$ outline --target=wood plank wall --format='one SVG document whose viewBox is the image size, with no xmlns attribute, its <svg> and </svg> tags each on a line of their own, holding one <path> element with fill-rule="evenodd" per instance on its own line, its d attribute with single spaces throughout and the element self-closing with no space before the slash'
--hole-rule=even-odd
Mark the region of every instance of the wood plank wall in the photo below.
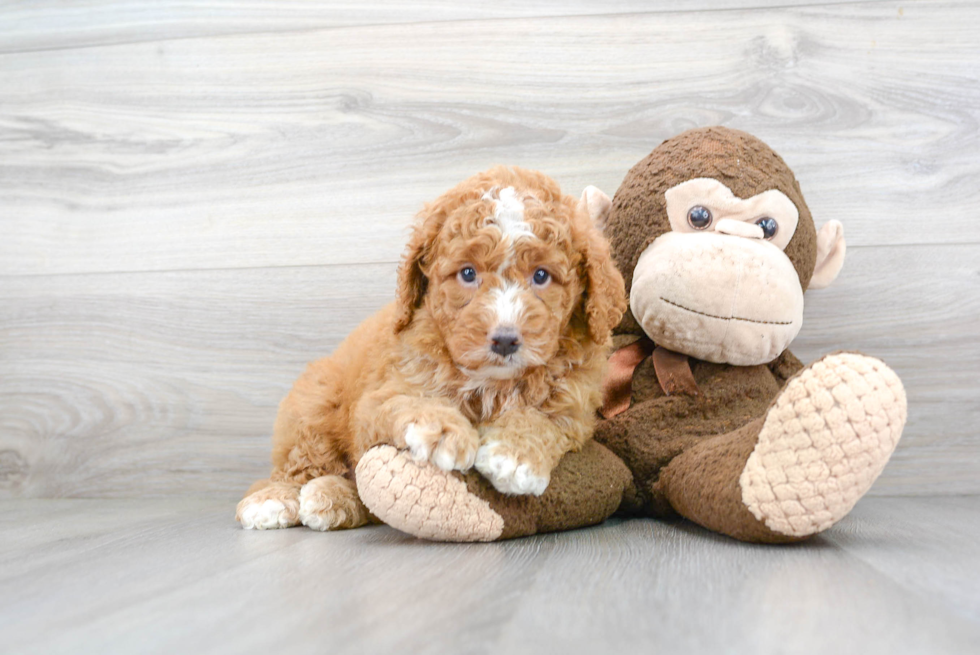
<svg viewBox="0 0 980 655">
<path fill-rule="evenodd" d="M 792 3 L 785 0 L 688 0 L 672 3 L 618 2 L 366 3 L 218 1 L 204 2 L 0 2 L 0 496 L 234 496 L 267 471 L 268 439 L 277 403 L 306 362 L 329 352 L 352 327 L 392 297 L 395 268 L 411 218 L 424 202 L 489 164 L 508 163 L 545 170 L 573 194 L 592 183 L 612 194 L 628 169 L 662 140 L 690 127 L 720 123 L 753 132 L 771 144 L 794 167 L 818 224 L 833 217 L 844 222 L 849 246 L 846 268 L 833 288 L 809 293 L 805 325 L 793 350 L 805 360 L 834 349 L 859 349 L 887 360 L 907 383 L 911 417 L 902 443 L 873 494 L 980 493 L 980 221 L 980 5 L 973 1 Z"/>
</svg>

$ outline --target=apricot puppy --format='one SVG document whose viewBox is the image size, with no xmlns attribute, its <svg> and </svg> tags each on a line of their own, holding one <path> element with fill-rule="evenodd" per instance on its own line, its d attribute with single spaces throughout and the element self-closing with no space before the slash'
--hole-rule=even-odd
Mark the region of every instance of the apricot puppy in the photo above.
<svg viewBox="0 0 980 655">
<path fill-rule="evenodd" d="M 609 248 L 596 224 L 609 209 L 609 199 L 591 186 L 577 203 L 544 174 L 517 168 L 496 167 L 465 181 L 422 210 L 400 269 L 396 301 L 360 325 L 331 356 L 310 365 L 281 404 L 274 428 L 271 477 L 254 484 L 237 507 L 237 518 L 245 528 L 270 529 L 303 524 L 318 530 L 354 528 L 372 519 L 357 494 L 353 472 L 361 456 L 373 446 L 389 443 L 445 470 L 465 471 L 475 466 L 500 492 L 542 495 L 562 454 L 580 447 L 591 437 L 610 333 L 626 308 L 624 282 L 610 258 Z"/>
</svg>

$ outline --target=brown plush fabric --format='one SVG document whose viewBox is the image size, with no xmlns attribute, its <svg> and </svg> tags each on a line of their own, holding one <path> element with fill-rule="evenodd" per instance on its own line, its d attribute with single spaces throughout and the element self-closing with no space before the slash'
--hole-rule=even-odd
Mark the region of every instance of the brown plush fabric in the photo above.
<svg viewBox="0 0 980 655">
<path fill-rule="evenodd" d="M 708 529 L 745 541 L 772 543 L 788 543 L 802 539 L 773 532 L 751 514 L 743 502 L 739 478 L 747 460 L 755 446 L 765 418 L 759 418 L 733 432 L 700 442 L 672 460 L 662 471 L 659 480 L 654 483 L 655 492 L 667 498 L 671 506 L 681 515 Z"/>
<path fill-rule="evenodd" d="M 637 367 L 633 385 L 633 404 L 630 409 L 610 420 L 600 421 L 596 428 L 595 439 L 606 446 L 623 460 L 632 473 L 638 501 L 630 510 L 643 515 L 662 517 L 676 517 L 677 513 L 662 489 L 657 485 L 662 469 L 688 448 L 738 429 L 763 416 L 782 386 L 767 365 L 740 367 L 691 359 L 692 372 L 701 394 L 697 397 L 664 395 L 650 359 Z"/>
<path fill-rule="evenodd" d="M 797 357 L 787 350 L 778 357 L 767 365 L 777 382 L 782 386 L 792 377 L 801 371 L 805 367 Z"/>
<path fill-rule="evenodd" d="M 663 517 L 682 515 L 731 536 L 766 541 L 781 541 L 761 525 L 743 506 L 739 512 L 732 510 L 740 472 L 751 450 L 748 426 L 760 420 L 788 378 L 803 367 L 788 350 L 769 365 L 741 367 L 689 359 L 700 396 L 665 396 L 651 359 L 636 367 L 632 381 L 633 404 L 626 412 L 598 424 L 595 438 L 621 457 L 633 473 L 636 493 L 621 509 L 632 513 Z M 641 254 L 655 239 L 670 230 L 664 193 L 681 182 L 698 177 L 713 177 L 729 187 L 736 196 L 744 199 L 774 188 L 786 194 L 800 210 L 797 230 L 784 252 L 793 264 L 805 291 L 816 261 L 816 230 L 794 174 L 778 154 L 753 135 L 719 126 L 690 130 L 664 142 L 631 169 L 615 195 L 604 233 L 609 238 L 614 258 L 630 291 L 635 267 Z M 629 312 L 615 332 L 643 336 L 644 332 Z M 675 482 L 668 486 L 661 476 L 669 469 Z M 733 517 L 734 522 L 715 521 L 716 516 Z M 748 447 L 744 455 L 733 446 Z M 683 454 L 675 469 L 671 463 Z"/>
<path fill-rule="evenodd" d="M 803 289 L 807 288 L 816 260 L 816 233 L 812 218 L 797 180 L 782 158 L 761 140 L 747 133 L 723 127 L 706 127 L 687 131 L 664 142 L 631 169 L 613 198 L 613 204 L 604 232 L 611 242 L 614 259 L 625 280 L 627 292 L 631 289 L 633 272 L 641 253 L 657 237 L 670 230 L 663 193 L 674 186 L 691 178 L 706 177 L 715 178 L 729 187 L 736 196 L 744 199 L 770 189 L 782 190 L 799 209 L 799 226 L 785 251 L 793 263 Z M 616 332 L 640 333 L 641 329 L 629 311 Z"/>
<path fill-rule="evenodd" d="M 498 492 L 479 473 L 455 474 L 465 481 L 470 492 L 487 501 L 492 509 L 504 519 L 504 528 L 500 538 L 505 539 L 552 531 L 573 529 L 598 524 L 616 512 L 633 477 L 622 461 L 598 443 L 589 440 L 581 451 L 566 453 L 552 474 L 551 482 L 543 495 L 505 495 Z"/>
</svg>

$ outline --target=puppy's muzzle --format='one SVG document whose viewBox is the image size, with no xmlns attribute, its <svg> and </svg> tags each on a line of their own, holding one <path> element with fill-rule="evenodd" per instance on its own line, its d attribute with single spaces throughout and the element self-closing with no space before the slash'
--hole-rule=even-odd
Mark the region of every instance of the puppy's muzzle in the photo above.
<svg viewBox="0 0 980 655">
<path fill-rule="evenodd" d="M 520 348 L 521 342 L 521 335 L 516 329 L 510 328 L 498 328 L 491 336 L 491 350 L 498 355 L 505 357 L 514 353 Z"/>
</svg>

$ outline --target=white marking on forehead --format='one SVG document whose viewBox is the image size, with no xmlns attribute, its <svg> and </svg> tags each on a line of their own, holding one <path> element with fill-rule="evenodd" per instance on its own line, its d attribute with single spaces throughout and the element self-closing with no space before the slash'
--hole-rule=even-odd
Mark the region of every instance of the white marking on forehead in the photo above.
<svg viewBox="0 0 980 655">
<path fill-rule="evenodd" d="M 497 320 L 497 324 L 506 324 L 518 326 L 524 310 L 524 305 L 520 297 L 521 288 L 513 284 L 507 284 L 503 288 L 493 289 L 491 292 L 493 300 L 493 307 Z"/>
<path fill-rule="evenodd" d="M 523 201 L 518 196 L 514 187 L 507 187 L 496 192 L 496 199 L 494 195 L 495 189 L 486 192 L 483 196 L 484 200 L 495 201 L 493 218 L 488 219 L 488 224 L 494 225 L 500 229 L 505 240 L 512 242 L 522 238 L 535 236 L 525 218 Z"/>
</svg>

